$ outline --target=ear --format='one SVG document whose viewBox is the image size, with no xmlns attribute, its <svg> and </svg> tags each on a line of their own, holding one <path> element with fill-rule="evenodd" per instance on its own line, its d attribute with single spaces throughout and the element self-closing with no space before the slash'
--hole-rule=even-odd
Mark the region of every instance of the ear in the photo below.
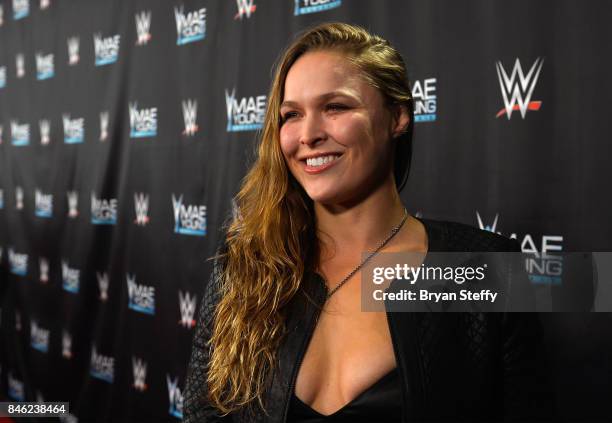
<svg viewBox="0 0 612 423">
<path fill-rule="evenodd" d="M 392 108 L 392 115 L 391 126 L 392 137 L 396 138 L 406 131 L 410 122 L 410 118 L 407 107 L 404 105 L 397 105 Z"/>
</svg>

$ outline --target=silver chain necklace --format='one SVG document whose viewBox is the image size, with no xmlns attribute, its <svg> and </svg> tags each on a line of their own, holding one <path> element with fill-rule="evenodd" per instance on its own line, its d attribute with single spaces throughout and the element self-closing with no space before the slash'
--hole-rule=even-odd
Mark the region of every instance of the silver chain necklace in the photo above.
<svg viewBox="0 0 612 423">
<path fill-rule="evenodd" d="M 375 250 L 371 253 L 354 269 L 334 288 L 328 293 L 326 299 L 328 299 L 339 289 L 357 272 L 373 257 L 399 232 L 408 217 L 408 213 L 406 209 L 404 209 L 404 215 L 400 223 L 395 227 L 391 231 L 391 232 L 387 238 L 383 240 Z"/>
</svg>

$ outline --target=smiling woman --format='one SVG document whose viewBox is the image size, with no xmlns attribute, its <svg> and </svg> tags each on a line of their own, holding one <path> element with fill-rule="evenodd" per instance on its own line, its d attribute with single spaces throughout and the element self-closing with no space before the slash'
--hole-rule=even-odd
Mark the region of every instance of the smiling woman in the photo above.
<svg viewBox="0 0 612 423">
<path fill-rule="evenodd" d="M 452 251 L 519 251 L 517 242 L 456 223 L 417 219 L 408 214 L 399 195 L 408 175 L 411 151 L 413 104 L 403 60 L 389 42 L 359 27 L 340 23 L 327 23 L 306 31 L 287 48 L 278 65 L 271 89 L 256 162 L 247 174 L 236 200 L 239 212 L 230 224 L 200 309 L 184 397 L 184 421 L 284 422 L 361 421 L 495 421 L 514 418 L 540 422 L 552 417 L 546 371 L 540 356 L 538 319 L 528 314 L 362 312 L 360 270 L 364 263 L 361 253 Z"/>
</svg>

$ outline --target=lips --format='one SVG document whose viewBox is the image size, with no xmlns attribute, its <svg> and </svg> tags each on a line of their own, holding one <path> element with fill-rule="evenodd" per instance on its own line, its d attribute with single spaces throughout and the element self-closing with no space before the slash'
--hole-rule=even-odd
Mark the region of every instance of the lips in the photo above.
<svg viewBox="0 0 612 423">
<path fill-rule="evenodd" d="M 304 167 L 304 171 L 309 174 L 317 174 L 322 172 L 330 168 L 335 165 L 337 161 L 341 158 L 342 154 L 336 153 L 326 153 L 322 154 L 318 154 L 318 155 L 302 159 L 301 161 Z"/>
</svg>

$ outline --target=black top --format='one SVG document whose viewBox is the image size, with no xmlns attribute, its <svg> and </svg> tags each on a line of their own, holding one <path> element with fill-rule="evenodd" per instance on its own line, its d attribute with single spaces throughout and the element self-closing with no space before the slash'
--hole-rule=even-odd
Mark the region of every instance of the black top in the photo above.
<svg viewBox="0 0 612 423">
<path fill-rule="evenodd" d="M 399 369 L 395 368 L 389 372 L 350 402 L 332 414 L 326 416 L 316 411 L 302 401 L 293 392 L 286 422 L 295 423 L 344 422 L 401 422 L 402 403 L 401 398 L 401 389 L 398 374 Z"/>
</svg>

